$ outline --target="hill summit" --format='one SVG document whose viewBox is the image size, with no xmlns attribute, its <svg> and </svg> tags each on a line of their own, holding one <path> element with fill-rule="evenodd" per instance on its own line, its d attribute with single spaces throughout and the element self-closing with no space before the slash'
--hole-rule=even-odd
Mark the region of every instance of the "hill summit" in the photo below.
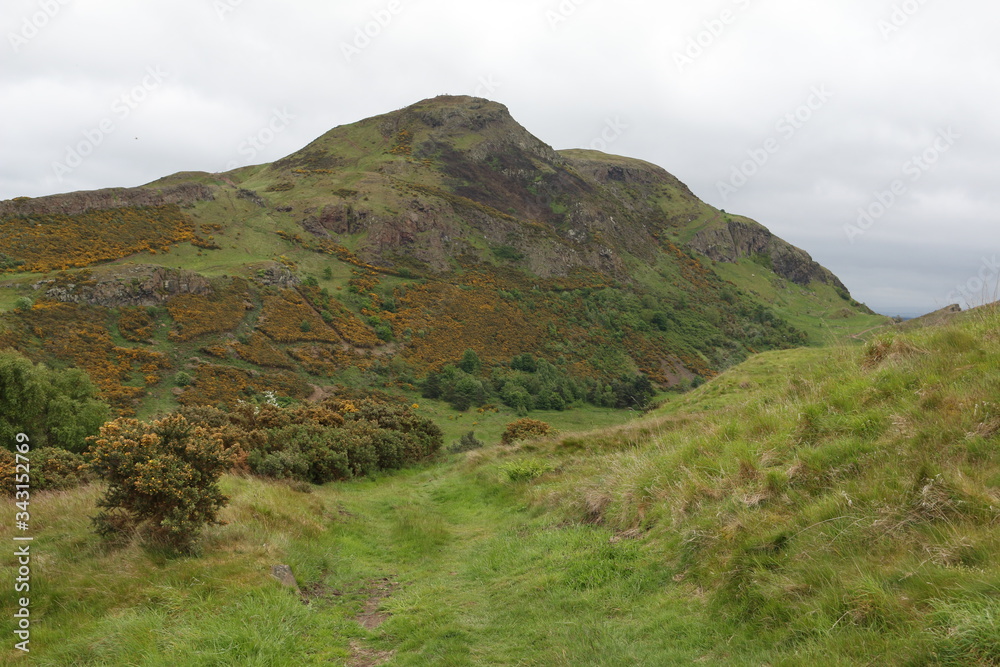
<svg viewBox="0 0 1000 667">
<path fill-rule="evenodd" d="M 466 378 L 471 405 L 500 401 L 520 409 L 559 408 L 581 401 L 620 404 L 622 391 L 640 376 L 661 387 L 688 387 L 757 351 L 815 343 L 875 326 L 883 320 L 855 301 L 832 273 L 755 221 L 713 209 L 664 169 L 646 162 L 589 150 L 555 151 L 516 122 L 502 104 L 478 98 L 443 96 L 329 131 L 302 149 L 276 162 L 221 173 L 183 172 L 143 186 L 0 201 L 0 266 L 8 275 L 0 285 L 0 306 L 21 306 L 2 317 L 0 345 L 17 348 L 36 360 L 82 366 L 121 411 L 149 411 L 179 404 L 225 403 L 266 391 L 304 399 L 335 383 L 406 391 L 447 370 L 445 389 Z"/>
</svg>

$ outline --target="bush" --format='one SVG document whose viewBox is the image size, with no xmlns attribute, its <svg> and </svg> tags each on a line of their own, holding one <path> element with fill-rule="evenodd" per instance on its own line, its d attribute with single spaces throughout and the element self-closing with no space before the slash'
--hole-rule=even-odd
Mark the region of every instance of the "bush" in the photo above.
<svg viewBox="0 0 1000 667">
<path fill-rule="evenodd" d="M 14 303 L 14 310 L 18 312 L 25 312 L 31 310 L 34 304 L 32 299 L 28 297 L 23 296 L 16 299 Z"/>
<path fill-rule="evenodd" d="M 501 438 L 506 445 L 521 440 L 545 436 L 553 432 L 550 425 L 541 421 L 528 418 L 524 418 L 508 424 Z"/>
<path fill-rule="evenodd" d="M 192 384 L 194 379 L 192 375 L 186 371 L 178 371 L 174 376 L 174 383 L 179 387 L 186 387 Z"/>
<path fill-rule="evenodd" d="M 184 408 L 184 415 L 209 429 L 233 455 L 240 468 L 262 476 L 321 484 L 403 467 L 425 459 L 439 451 L 443 440 L 440 428 L 431 421 L 417 416 L 407 407 L 372 399 L 346 400 L 331 398 L 318 405 L 289 406 L 240 404 L 227 413 L 211 408 Z"/>
<path fill-rule="evenodd" d="M 51 447 L 45 447 L 32 451 L 31 456 L 32 488 L 39 490 L 61 490 L 75 487 L 90 481 L 90 471 L 84 459 L 81 455 L 63 449 Z"/>
<path fill-rule="evenodd" d="M 202 427 L 195 427 L 179 414 L 148 424 L 132 419 L 118 419 L 101 427 L 99 436 L 92 438 L 91 465 L 93 471 L 108 483 L 108 489 L 97 505 L 103 510 L 94 520 L 97 532 L 104 537 L 114 536 L 130 529 L 145 527 L 155 539 L 176 550 L 188 550 L 205 524 L 218 523 L 217 514 L 229 501 L 219 490 L 218 480 L 231 464 L 231 455 L 223 450 L 221 439 Z"/>
<path fill-rule="evenodd" d="M 459 440 L 451 446 L 449 451 L 453 453 L 460 453 L 480 449 L 485 446 L 484 442 L 476 438 L 474 431 L 470 431 L 462 436 Z"/>
</svg>

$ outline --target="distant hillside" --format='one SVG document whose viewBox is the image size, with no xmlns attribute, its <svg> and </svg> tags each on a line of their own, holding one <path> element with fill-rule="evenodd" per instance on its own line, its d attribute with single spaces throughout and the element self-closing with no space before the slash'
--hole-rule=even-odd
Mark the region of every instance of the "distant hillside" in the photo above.
<svg viewBox="0 0 1000 667">
<path fill-rule="evenodd" d="M 752 220 L 721 212 L 699 201 L 678 179 L 650 163 L 591 151 L 555 151 L 517 124 L 501 104 L 468 97 L 441 97 L 333 130 L 285 159 L 221 174 L 179 173 L 145 186 L 0 201 L 0 306 L 9 311 L 0 322 L 0 346 L 15 347 L 37 361 L 83 366 L 118 410 L 148 413 L 190 403 L 227 403 L 271 389 L 292 398 L 307 398 L 331 384 L 412 390 L 430 374 L 459 363 L 470 349 L 477 359 L 472 377 L 482 388 L 472 403 L 497 400 L 522 408 L 614 403 L 615 385 L 643 375 L 661 388 L 691 386 L 758 351 L 830 342 L 886 321 L 855 301 L 832 273 Z M 526 354 L 545 362 L 545 386 L 526 398 L 515 389 L 540 384 L 514 360 Z"/>
</svg>

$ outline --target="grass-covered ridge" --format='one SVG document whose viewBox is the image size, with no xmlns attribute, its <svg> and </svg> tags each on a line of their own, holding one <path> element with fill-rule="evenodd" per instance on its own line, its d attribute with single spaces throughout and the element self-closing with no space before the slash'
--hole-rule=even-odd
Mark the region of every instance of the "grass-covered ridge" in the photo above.
<svg viewBox="0 0 1000 667">
<path fill-rule="evenodd" d="M 864 664 L 876 656 L 879 664 L 996 664 L 1000 659 L 1000 535 L 1000 401 L 1000 313 L 991 307 L 970 312 L 954 324 L 905 334 L 885 334 L 861 348 L 804 349 L 761 354 L 695 391 L 668 403 L 649 419 L 629 427 L 523 446 L 518 453 L 495 451 L 491 465 L 498 473 L 544 460 L 547 472 L 526 491 L 534 503 L 573 521 L 589 522 L 636 536 L 659 551 L 674 582 L 703 592 L 707 606 L 743 623 L 775 646 L 776 655 L 793 656 L 807 664 Z"/>
</svg>

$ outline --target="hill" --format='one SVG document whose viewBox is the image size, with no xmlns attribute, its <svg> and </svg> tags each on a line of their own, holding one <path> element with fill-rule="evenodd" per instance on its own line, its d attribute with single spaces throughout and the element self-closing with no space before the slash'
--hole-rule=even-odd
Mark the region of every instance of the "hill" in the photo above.
<svg viewBox="0 0 1000 667">
<path fill-rule="evenodd" d="M 307 399 L 331 384 L 412 392 L 430 374 L 457 364 L 470 349 L 478 359 L 472 387 L 456 404 L 502 403 L 522 411 L 579 404 L 621 405 L 626 387 L 642 376 L 661 389 L 690 387 L 758 351 L 828 342 L 885 322 L 855 301 L 836 276 L 753 220 L 721 212 L 699 201 L 680 181 L 654 164 L 592 151 L 555 151 L 524 129 L 497 103 L 466 97 L 442 97 L 332 130 L 287 158 L 222 174 L 179 173 L 145 186 L 0 201 L 0 266 L 7 274 L 0 285 L 0 347 L 14 347 L 37 361 L 85 368 L 117 411 L 150 414 L 183 405 L 229 403 L 270 389 L 293 399 Z M 533 383 L 515 359 L 527 354 L 545 362 L 546 380 Z"/>
<path fill-rule="evenodd" d="M 700 663 L 734 665 L 990 665 L 1000 663 L 1000 537 L 1000 479 L 998 383 L 1000 312 L 987 307 L 920 330 L 884 332 L 864 345 L 775 351 L 758 355 L 642 418 L 621 426 L 488 447 L 400 473 L 319 487 L 228 475 L 223 488 L 233 499 L 222 515 L 228 524 L 207 528 L 199 557 L 169 557 L 137 536 L 112 549 L 91 533 L 88 518 L 100 488 L 92 485 L 33 497 L 33 664 L 292 664 L 651 665 Z M 290 564 L 300 590 L 286 590 L 268 574 L 275 563 Z M 16 575 L 16 559 L 8 556 L 2 569 L 10 581 Z M 14 590 L 5 588 L 3 603 L 14 609 Z M 0 538 L 11 539 L 15 528 L 5 523 Z"/>
</svg>

